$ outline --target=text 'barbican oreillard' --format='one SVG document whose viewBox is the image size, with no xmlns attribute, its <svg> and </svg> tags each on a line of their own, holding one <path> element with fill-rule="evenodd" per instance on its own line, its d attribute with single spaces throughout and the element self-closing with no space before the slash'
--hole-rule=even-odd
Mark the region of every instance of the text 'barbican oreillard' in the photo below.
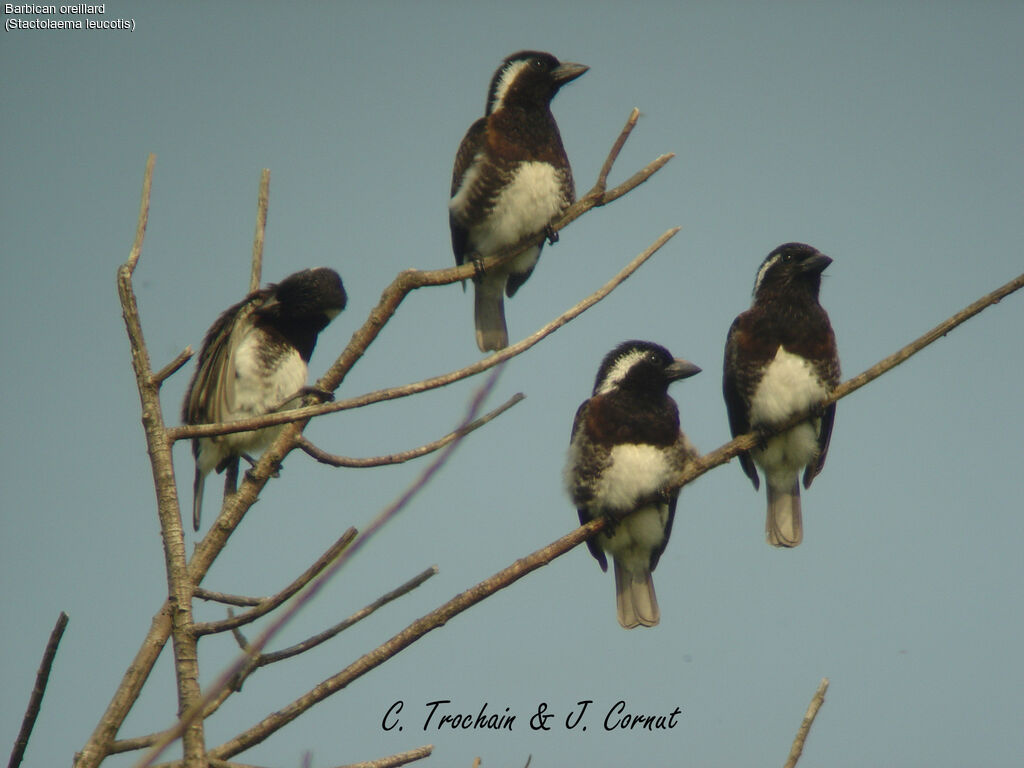
<svg viewBox="0 0 1024 768">
<path fill-rule="evenodd" d="M 80 4 L 62 5 L 24 4 L 5 4 L 5 14 L 62 15 L 101 15 L 105 13 L 105 4 Z"/>
</svg>

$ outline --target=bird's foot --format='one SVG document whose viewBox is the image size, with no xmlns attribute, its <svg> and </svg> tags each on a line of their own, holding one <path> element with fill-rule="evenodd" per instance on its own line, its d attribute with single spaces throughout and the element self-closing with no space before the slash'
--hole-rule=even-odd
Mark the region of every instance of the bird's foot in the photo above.
<svg viewBox="0 0 1024 768">
<path fill-rule="evenodd" d="M 553 229 L 550 225 L 547 225 L 544 230 L 544 233 L 546 237 L 548 244 L 553 245 L 559 241 L 559 235 L 557 231 Z"/>
</svg>

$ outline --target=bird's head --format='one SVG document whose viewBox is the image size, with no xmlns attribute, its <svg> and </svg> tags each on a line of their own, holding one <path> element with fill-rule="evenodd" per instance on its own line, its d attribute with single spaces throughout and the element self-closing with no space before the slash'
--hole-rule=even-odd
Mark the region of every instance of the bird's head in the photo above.
<svg viewBox="0 0 1024 768">
<path fill-rule="evenodd" d="M 759 269 L 753 293 L 755 301 L 760 297 L 802 289 L 810 291 L 814 297 L 817 297 L 820 286 L 822 272 L 832 263 L 832 259 L 809 245 L 794 242 L 779 246 L 766 257 Z"/>
<path fill-rule="evenodd" d="M 595 381 L 594 394 L 607 394 L 616 390 L 662 394 L 666 392 L 668 385 L 674 381 L 690 377 L 700 372 L 701 368 L 685 360 L 675 358 L 663 347 L 652 342 L 634 340 L 624 342 L 607 354 L 601 364 Z"/>
<path fill-rule="evenodd" d="M 568 62 L 561 62 L 551 54 L 537 51 L 521 51 L 506 58 L 494 74 L 489 88 L 487 110 L 488 115 L 509 104 L 519 104 L 531 106 L 547 106 L 561 87 L 585 73 L 590 68 L 584 65 Z"/>
</svg>

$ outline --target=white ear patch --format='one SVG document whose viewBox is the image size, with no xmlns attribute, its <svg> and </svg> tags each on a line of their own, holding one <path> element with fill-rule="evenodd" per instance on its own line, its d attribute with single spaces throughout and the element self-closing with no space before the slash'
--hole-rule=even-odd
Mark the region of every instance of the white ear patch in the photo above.
<svg viewBox="0 0 1024 768">
<path fill-rule="evenodd" d="M 500 109 L 510 87 L 520 72 L 529 65 L 529 60 L 516 60 L 508 64 L 502 72 L 497 84 L 490 108 L 490 112 L 492 113 Z"/>
<path fill-rule="evenodd" d="M 782 256 L 781 254 L 775 254 L 775 255 L 765 260 L 758 272 L 753 291 L 753 295 L 756 296 L 757 292 L 761 285 L 764 277 L 769 269 L 779 262 Z"/>
<path fill-rule="evenodd" d="M 646 357 L 648 353 L 644 350 L 632 350 L 618 358 L 602 379 L 595 394 L 606 394 L 616 388 L 620 382 L 624 379 L 631 368 Z"/>
</svg>

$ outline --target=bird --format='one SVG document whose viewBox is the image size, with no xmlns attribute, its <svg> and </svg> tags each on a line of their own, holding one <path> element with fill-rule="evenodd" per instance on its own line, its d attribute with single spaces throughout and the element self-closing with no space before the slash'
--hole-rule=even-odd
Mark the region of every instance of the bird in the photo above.
<svg viewBox="0 0 1024 768">
<path fill-rule="evenodd" d="M 483 273 L 480 261 L 532 234 L 546 233 L 550 244 L 558 238 L 549 225 L 576 200 L 571 168 L 549 103 L 562 86 L 586 73 L 588 66 L 559 60 L 547 52 L 522 51 L 506 57 L 493 76 L 489 87 L 485 115 L 472 124 L 459 145 L 454 165 L 448 209 L 452 245 L 457 266 L 470 261 L 478 266 L 474 282 L 474 313 L 477 344 L 481 352 L 496 351 L 508 346 L 503 294 L 511 298 L 534 271 L 544 243 L 529 248 L 506 264 Z"/>
<path fill-rule="evenodd" d="M 340 276 L 332 268 L 322 267 L 295 272 L 280 282 L 255 291 L 222 313 L 207 332 L 199 354 L 197 367 L 185 396 L 182 413 L 183 422 L 190 425 L 228 422 L 262 415 L 291 406 L 291 401 L 306 390 L 307 366 L 320 333 L 346 306 L 347 296 Z M 252 462 L 249 453 L 266 448 L 284 428 L 280 426 L 244 432 L 192 439 L 195 466 L 193 508 L 193 527 L 199 531 L 205 477 L 213 469 L 219 473 L 243 456 Z"/>
<path fill-rule="evenodd" d="M 797 413 L 816 407 L 840 382 L 840 364 L 834 332 L 829 317 L 818 300 L 822 274 L 833 260 L 807 244 L 793 242 L 779 246 L 764 259 L 757 274 L 751 307 L 736 318 L 728 331 L 723 364 L 723 392 L 733 437 L 782 423 Z M 748 453 L 739 455 L 741 467 L 757 491 L 760 485 L 757 465 L 765 472 L 767 502 L 766 540 L 775 547 L 796 547 L 802 542 L 803 528 L 799 476 L 802 470 L 805 490 L 824 467 L 834 423 L 836 407 L 834 403 L 824 408 L 815 418 L 768 439 Z"/>
<path fill-rule="evenodd" d="M 574 419 L 564 478 L 571 500 L 576 505 L 581 525 L 601 516 L 607 519 L 606 527 L 586 544 L 603 571 L 607 571 L 607 552 L 613 559 L 618 623 L 625 629 L 659 624 L 660 612 L 651 576 L 669 540 L 680 491 L 668 487 L 672 477 L 697 456 L 697 451 L 680 428 L 678 406 L 666 391 L 671 383 L 697 374 L 702 369 L 686 360 L 674 359 L 665 347 L 648 341 L 632 340 L 621 343 L 602 358 L 591 397 L 578 408 Z"/>
</svg>

